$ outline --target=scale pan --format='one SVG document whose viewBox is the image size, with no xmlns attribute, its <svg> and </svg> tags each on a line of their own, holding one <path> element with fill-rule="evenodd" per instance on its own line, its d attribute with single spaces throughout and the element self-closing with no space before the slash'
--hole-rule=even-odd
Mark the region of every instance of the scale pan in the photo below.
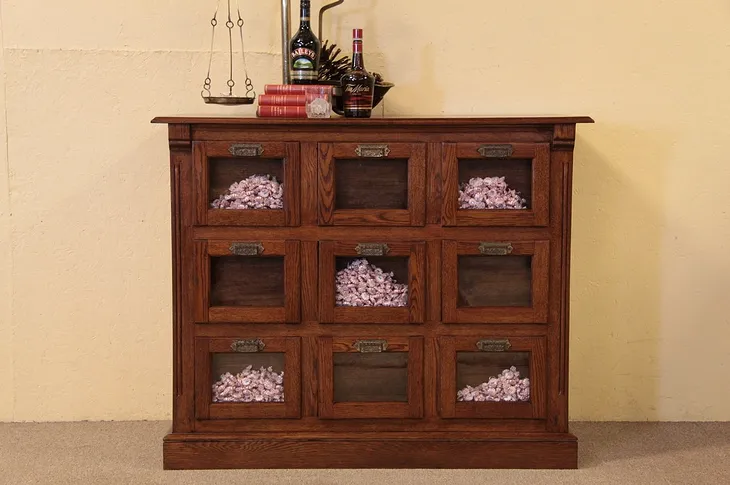
<svg viewBox="0 0 730 485">
<path fill-rule="evenodd" d="M 204 96 L 203 98 L 205 103 L 207 104 L 228 105 L 232 106 L 237 105 L 250 105 L 254 103 L 256 97 L 247 97 L 225 96 L 214 97 L 210 96 Z"/>
</svg>

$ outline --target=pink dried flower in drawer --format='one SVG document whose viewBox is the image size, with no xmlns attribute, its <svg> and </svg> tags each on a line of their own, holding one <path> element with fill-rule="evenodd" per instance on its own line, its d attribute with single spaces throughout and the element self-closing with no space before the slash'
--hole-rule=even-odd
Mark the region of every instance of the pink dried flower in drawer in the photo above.
<svg viewBox="0 0 730 485">
<path fill-rule="evenodd" d="M 335 278 L 336 290 L 336 306 L 370 307 L 374 306 L 395 307 L 402 307 L 407 306 L 408 294 L 408 284 L 398 284 L 392 272 L 386 273 L 381 269 L 369 263 L 367 259 L 359 259 L 353 261 L 345 268 L 337 273 Z"/>
<path fill-rule="evenodd" d="M 505 369 L 498 377 L 490 377 L 487 381 L 482 383 L 475 387 L 467 385 L 464 389 L 457 391 L 457 401 L 477 401 L 508 402 L 529 401 L 530 395 L 530 382 L 529 378 L 519 379 L 520 373 L 513 365 L 510 369 Z"/>
<path fill-rule="evenodd" d="M 460 185 L 459 190 L 459 208 L 467 210 L 504 209 L 526 209 L 526 200 L 522 198 L 520 193 L 513 189 L 509 188 L 504 177 L 475 177 Z"/>
<path fill-rule="evenodd" d="M 229 188 L 227 192 L 219 197 L 211 203 L 211 207 L 215 209 L 228 209 L 235 210 L 258 209 L 283 209 L 283 195 L 284 185 L 279 183 L 276 178 L 269 175 L 253 175 L 241 181 L 233 183 Z"/>
<path fill-rule="evenodd" d="M 234 375 L 226 372 L 212 387 L 213 395 L 213 402 L 284 402 L 283 381 L 284 372 L 276 373 L 272 367 L 266 368 L 262 367 L 258 370 L 253 370 L 252 366 L 248 366 L 241 373 Z"/>
</svg>

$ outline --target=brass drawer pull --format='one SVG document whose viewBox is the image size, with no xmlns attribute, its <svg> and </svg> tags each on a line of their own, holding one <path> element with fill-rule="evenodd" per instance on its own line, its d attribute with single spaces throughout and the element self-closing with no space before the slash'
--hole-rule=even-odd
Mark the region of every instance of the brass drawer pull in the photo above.
<svg viewBox="0 0 730 485">
<path fill-rule="evenodd" d="M 361 144 L 356 148 L 355 152 L 359 157 L 372 158 L 382 158 L 386 157 L 390 154 L 390 150 L 388 144 Z"/>
<path fill-rule="evenodd" d="M 484 339 L 478 341 L 476 345 L 480 351 L 485 352 L 503 352 L 509 350 L 511 347 L 511 342 L 507 339 L 500 339 L 496 340 Z"/>
<path fill-rule="evenodd" d="M 247 340 L 239 340 L 235 341 L 231 344 L 231 348 L 234 352 L 243 353 L 255 353 L 262 352 L 265 347 L 264 342 L 260 339 L 251 339 Z"/>
<path fill-rule="evenodd" d="M 511 254 L 513 250 L 513 246 L 509 243 L 497 243 L 483 242 L 479 244 L 479 249 L 480 253 L 484 255 L 499 256 L 503 256 Z"/>
<path fill-rule="evenodd" d="M 233 156 L 242 157 L 258 157 L 262 155 L 264 151 L 262 144 L 234 144 L 230 146 L 229 151 Z"/>
<path fill-rule="evenodd" d="M 354 343 L 353 346 L 358 352 L 363 353 L 376 353 L 385 352 L 387 349 L 387 341 L 375 339 L 376 340 L 359 340 Z"/>
<path fill-rule="evenodd" d="M 488 158 L 508 158 L 512 156 L 514 152 L 513 146 L 509 144 L 494 144 L 490 145 L 484 145 L 480 146 L 477 150 L 479 154 L 483 157 Z"/>
<path fill-rule="evenodd" d="M 262 243 L 258 242 L 259 243 L 232 243 L 229 249 L 232 254 L 239 256 L 257 256 L 264 252 L 264 247 Z"/>
<path fill-rule="evenodd" d="M 356 251 L 358 255 L 365 256 L 384 256 L 388 254 L 390 250 L 389 246 L 387 244 L 373 243 L 361 243 L 356 246 Z"/>
</svg>

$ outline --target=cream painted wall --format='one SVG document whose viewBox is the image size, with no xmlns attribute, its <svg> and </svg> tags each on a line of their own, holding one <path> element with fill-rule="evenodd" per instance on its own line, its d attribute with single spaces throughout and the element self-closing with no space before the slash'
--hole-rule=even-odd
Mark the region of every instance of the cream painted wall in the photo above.
<svg viewBox="0 0 730 485">
<path fill-rule="evenodd" d="M 587 114 L 599 123 L 579 127 L 575 171 L 571 365 L 571 418 L 594 420 L 730 420 L 730 387 L 721 385 L 730 366 L 730 250 L 730 191 L 730 136 L 730 6 L 725 0 L 615 0 L 556 0 L 552 2 L 461 2 L 444 5 L 443 1 L 400 2 L 349 0 L 329 17 L 328 36 L 346 46 L 351 26 L 365 27 L 368 65 L 397 84 L 385 103 L 387 115 L 494 115 Z M 214 7 L 214 0 L 176 1 L 0 0 L 6 99 L 0 106 L 7 117 L 7 159 L 2 131 L 0 155 L 0 420 L 162 419 L 170 417 L 171 375 L 169 208 L 166 130 L 148 123 L 154 115 L 234 113 L 250 116 L 250 108 L 209 109 L 197 97 L 206 67 L 207 20 Z M 258 88 L 279 78 L 277 2 L 244 1 L 250 73 Z"/>
<path fill-rule="evenodd" d="M 0 421 L 10 421 L 13 416 L 13 397 L 14 393 L 13 376 L 13 358 L 12 333 L 10 325 L 11 317 L 11 259 L 10 236 L 10 212 L 8 178 L 9 172 L 7 152 L 5 113 L 5 79 L 4 50 L 2 46 L 2 8 L 0 4 Z"/>
</svg>

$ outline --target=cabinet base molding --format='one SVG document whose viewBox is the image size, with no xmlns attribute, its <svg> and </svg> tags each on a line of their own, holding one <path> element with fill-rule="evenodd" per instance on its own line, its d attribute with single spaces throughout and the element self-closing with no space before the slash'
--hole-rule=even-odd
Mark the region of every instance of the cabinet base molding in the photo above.
<svg viewBox="0 0 730 485">
<path fill-rule="evenodd" d="M 166 435 L 164 443 L 164 468 L 170 470 L 195 469 L 258 469 L 281 468 L 315 469 L 334 468 L 454 468 L 475 469 L 490 468 L 513 469 L 577 469 L 577 438 L 571 434 L 532 434 L 522 437 L 513 435 L 508 438 L 452 438 L 404 437 L 360 438 L 330 436 L 297 438 L 271 438 L 230 435 L 173 434 Z"/>
</svg>

